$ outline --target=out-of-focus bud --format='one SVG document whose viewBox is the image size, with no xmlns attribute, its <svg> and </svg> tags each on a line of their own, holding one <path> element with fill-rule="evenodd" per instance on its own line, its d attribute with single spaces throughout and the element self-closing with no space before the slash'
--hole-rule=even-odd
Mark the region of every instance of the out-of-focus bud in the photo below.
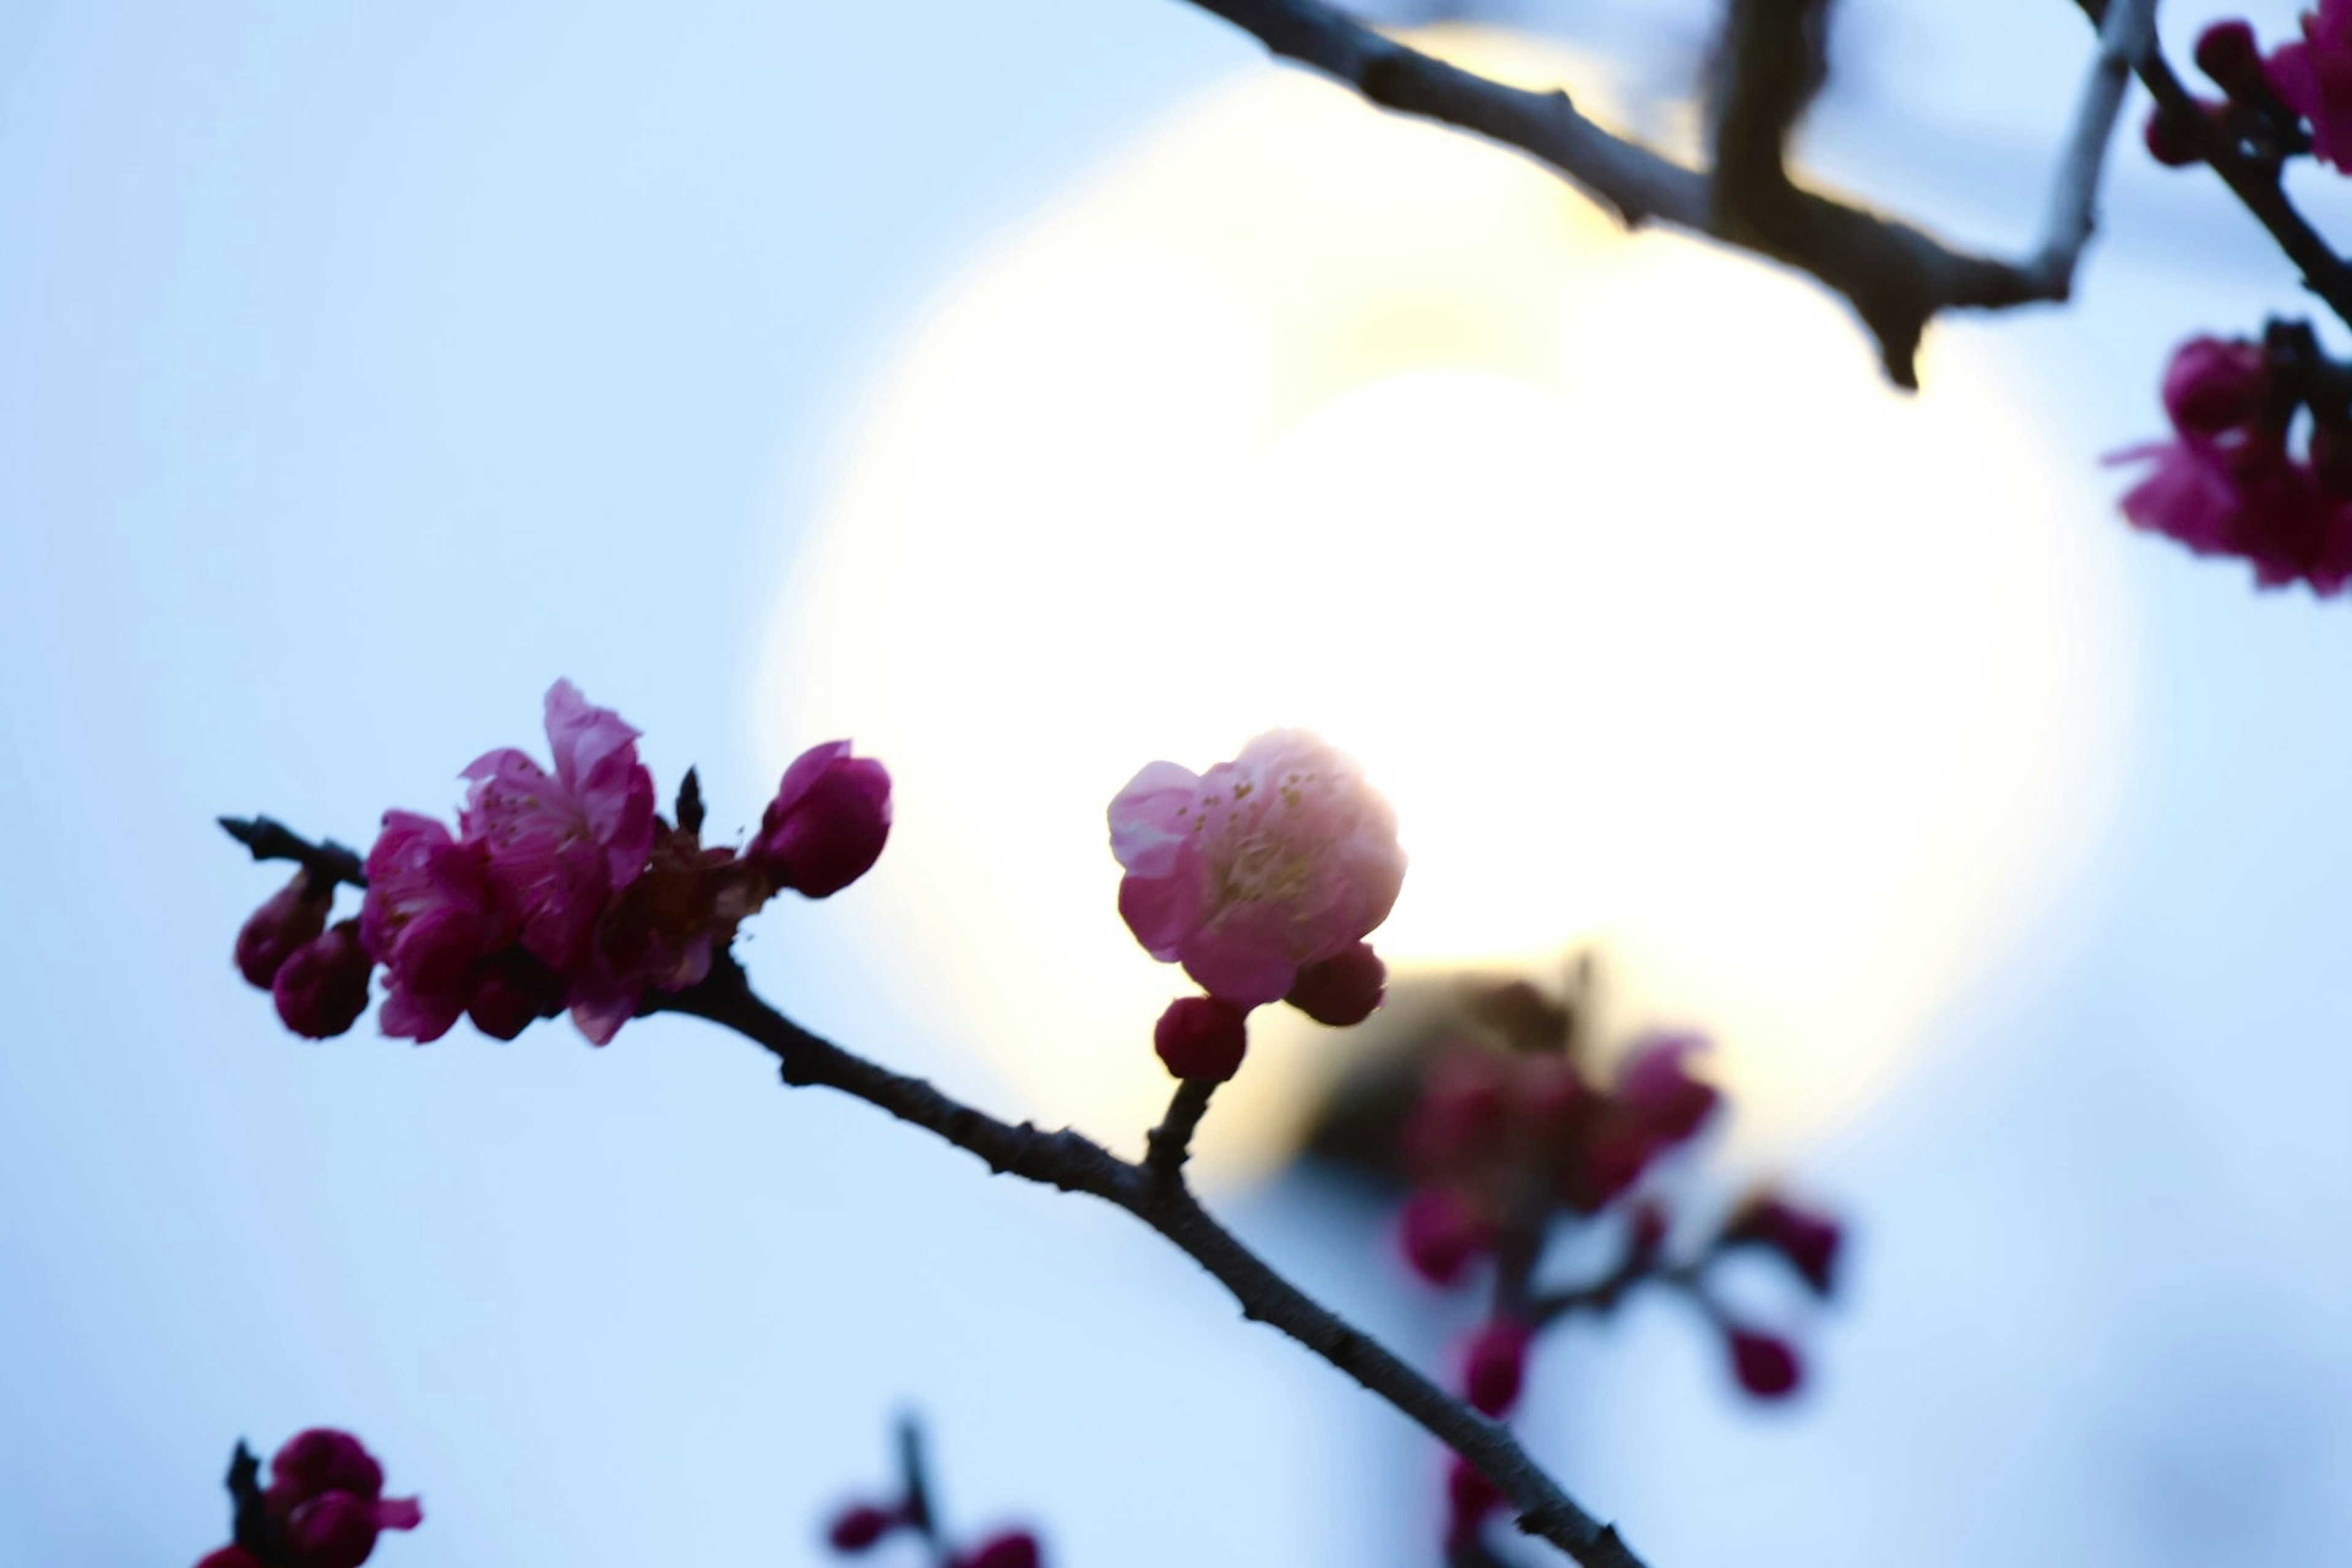
<svg viewBox="0 0 2352 1568">
<path fill-rule="evenodd" d="M 2174 352 L 2162 381 L 2162 397 L 2169 416 L 2184 434 L 2212 436 L 2250 424 L 2260 412 L 2268 384 L 2263 346 L 2252 342 L 2200 336 L 2188 340 Z"/>
<path fill-rule="evenodd" d="M 279 1017 L 293 1033 L 313 1039 L 327 1039 L 348 1031 L 366 1007 L 373 964 L 361 942 L 356 920 L 342 921 L 288 956 L 277 972 L 271 987 Z"/>
<path fill-rule="evenodd" d="M 234 958 L 244 979 L 256 987 L 268 989 L 288 956 L 322 933 L 332 904 L 332 883 L 322 884 L 305 868 L 250 916 L 237 934 Z"/>
<path fill-rule="evenodd" d="M 953 1560 L 956 1568 L 1039 1568 L 1042 1554 L 1036 1539 L 1029 1531 L 1016 1530 L 1001 1533 Z"/>
<path fill-rule="evenodd" d="M 1423 1188 L 1406 1200 L 1400 1220 L 1400 1243 L 1405 1258 L 1417 1274 L 1433 1284 L 1443 1286 L 1455 1282 L 1472 1259 L 1485 1252 L 1492 1245 L 1492 1226 L 1470 1199 L 1449 1188 Z"/>
<path fill-rule="evenodd" d="M 195 1564 L 195 1568 L 266 1568 L 262 1562 L 241 1547 L 231 1545 L 217 1550 L 206 1555 Z"/>
<path fill-rule="evenodd" d="M 1723 1228 L 1722 1246 L 1756 1246 L 1780 1254 L 1818 1296 L 1831 1295 L 1843 1235 L 1840 1226 L 1832 1218 L 1767 1194 L 1749 1199 L 1736 1211 Z"/>
<path fill-rule="evenodd" d="M 1489 1321 L 1472 1339 L 1465 1349 L 1464 1363 L 1465 1394 L 1473 1407 L 1492 1417 L 1503 1417 L 1516 1404 L 1523 1388 L 1527 1357 L 1532 1331 L 1528 1323 L 1505 1316 Z"/>
<path fill-rule="evenodd" d="M 289 1556 L 295 1568 L 359 1568 L 371 1555 L 381 1528 L 375 1503 L 347 1492 L 331 1491 L 299 1507 L 288 1521 L 286 1538 Z"/>
<path fill-rule="evenodd" d="M 1208 996 L 1190 996 L 1172 1001 L 1154 1026 L 1155 1050 L 1171 1075 L 1181 1079 L 1198 1079 L 1222 1082 L 1234 1077 L 1244 1057 L 1246 1046 L 1245 1010 Z"/>
<path fill-rule="evenodd" d="M 467 1012 L 475 1027 L 486 1036 L 503 1041 L 512 1041 L 532 1022 L 559 1011 L 566 990 L 561 978 L 521 947 L 510 947 L 482 962 L 472 980 Z"/>
<path fill-rule="evenodd" d="M 1799 1385 L 1801 1372 L 1795 1352 L 1788 1342 L 1777 1337 L 1735 1325 L 1727 1329 L 1727 1342 L 1737 1379 L 1748 1394 L 1759 1399 L 1776 1399 L 1790 1395 Z"/>
<path fill-rule="evenodd" d="M 870 1504 L 856 1504 L 845 1509 L 832 1520 L 827 1531 L 827 1541 L 835 1551 L 846 1554 L 864 1553 L 908 1521 L 903 1510 L 888 1510 Z"/>
<path fill-rule="evenodd" d="M 2255 106 L 2271 101 L 2271 96 L 2261 53 L 2252 26 L 2242 19 L 2229 19 L 2211 24 L 2198 37 L 2193 57 L 2200 69 L 2235 100 Z"/>
<path fill-rule="evenodd" d="M 1495 1050 L 1464 1044 L 1452 1050 L 1430 1069 L 1406 1130 L 1407 1152 L 1413 1161 L 1423 1165 L 1446 1166 L 1478 1154 L 1498 1142 L 1506 1130 L 1512 1083 L 1509 1060 Z"/>
<path fill-rule="evenodd" d="M 781 885 L 813 899 L 825 898 L 855 882 L 875 865 L 886 844 L 893 816 L 887 771 L 875 759 L 852 757 L 850 742 L 841 741 L 813 747 L 790 765 L 747 853 Z"/>
<path fill-rule="evenodd" d="M 1690 1035 L 1655 1035 L 1636 1043 L 1620 1068 L 1616 1097 L 1621 1106 L 1648 1134 L 1668 1144 L 1680 1142 L 1695 1135 L 1711 1116 L 1721 1098 L 1716 1089 L 1688 1075 L 1685 1059 L 1706 1048 L 1706 1040 Z"/>
<path fill-rule="evenodd" d="M 1486 1519 L 1504 1501 L 1500 1492 L 1486 1477 L 1456 1455 L 1451 1460 L 1447 1479 L 1449 1537 L 1457 1542 L 1473 1537 Z"/>
<path fill-rule="evenodd" d="M 266 1495 L 273 1510 L 282 1515 L 299 1503 L 330 1491 L 351 1493 L 371 1501 L 380 1497 L 384 1479 L 381 1466 L 355 1436 L 334 1428 L 310 1428 L 298 1433 L 282 1444 L 271 1459 L 271 1480 Z"/>
<path fill-rule="evenodd" d="M 2195 110 L 2170 110 L 2161 106 L 2152 110 L 2144 127 L 2144 140 L 2150 155 L 2166 167 L 2185 167 L 2202 162 L 2206 138 L 2212 133 L 2210 124 L 2213 110 L 2200 103 Z"/>
<path fill-rule="evenodd" d="M 1517 1064 L 1516 1102 L 1521 1117 L 1539 1142 L 1548 1142 L 1561 1135 L 1591 1098 L 1591 1092 L 1574 1063 L 1561 1056 L 1522 1058 Z"/>
<path fill-rule="evenodd" d="M 1360 942 L 1337 957 L 1303 968 L 1285 1000 L 1318 1022 L 1341 1028 L 1360 1023 L 1379 1007 L 1384 996 L 1386 967 L 1369 944 Z"/>
</svg>

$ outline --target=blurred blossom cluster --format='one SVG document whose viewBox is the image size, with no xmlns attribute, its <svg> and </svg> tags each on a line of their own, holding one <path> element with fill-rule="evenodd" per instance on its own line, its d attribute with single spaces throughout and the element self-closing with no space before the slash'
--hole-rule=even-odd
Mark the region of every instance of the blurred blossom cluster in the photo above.
<svg viewBox="0 0 2352 1568">
<path fill-rule="evenodd" d="M 789 766 L 752 841 L 740 850 L 702 845 L 699 786 L 689 770 L 670 819 L 656 813 L 654 780 L 635 753 L 636 730 L 559 680 L 544 702 L 551 769 L 514 747 L 488 752 L 462 772 L 471 784 L 454 834 L 439 818 L 392 810 L 364 863 L 365 893 L 358 917 L 329 924 L 337 878 L 309 863 L 247 921 L 236 943 L 236 964 L 251 984 L 271 989 L 280 1018 L 296 1033 L 320 1039 L 345 1033 L 366 1008 L 370 979 L 380 965 L 387 982 L 380 1022 L 385 1035 L 425 1042 L 439 1038 L 462 1016 L 501 1041 L 566 1009 L 583 1036 L 602 1046 L 657 992 L 677 992 L 702 980 L 741 921 L 782 889 L 823 899 L 859 879 L 879 858 L 891 825 L 890 781 L 882 765 L 837 741 L 810 749 Z"/>
<path fill-rule="evenodd" d="M 334 1429 L 312 1427 L 291 1437 L 273 1456 L 267 1489 L 257 1486 L 257 1466 L 241 1445 L 228 1479 L 235 1511 L 233 1543 L 205 1555 L 195 1568 L 357 1568 L 371 1557 L 382 1531 L 414 1530 L 424 1517 L 417 1500 L 385 1498 L 383 1468 L 355 1436 Z"/>
<path fill-rule="evenodd" d="M 1719 1343 L 1737 1385 L 1757 1400 L 1784 1399 L 1801 1386 L 1803 1367 L 1790 1338 L 1736 1311 L 1718 1287 L 1717 1266 L 1734 1254 L 1758 1255 L 1780 1265 L 1808 1294 L 1827 1299 L 1835 1281 L 1843 1230 L 1837 1220 L 1771 1188 L 1753 1190 L 1732 1204 L 1708 1200 L 1674 1170 L 1727 1111 L 1724 1096 L 1696 1071 L 1708 1047 L 1702 1037 L 1680 1031 L 1646 1034 L 1624 1045 L 1603 1068 L 1588 1040 L 1590 968 L 1561 998 L 1522 980 L 1462 982 L 1459 1005 L 1408 1043 L 1402 1096 L 1374 1087 L 1327 1121 L 1325 1150 L 1402 1177 L 1407 1186 L 1394 1234 L 1411 1272 L 1435 1289 L 1479 1293 L 1482 1318 L 1456 1351 L 1454 1384 L 1468 1403 L 1489 1417 L 1507 1418 L 1521 1403 L 1531 1350 L 1543 1332 L 1580 1314 L 1607 1316 L 1643 1288 L 1661 1289 L 1694 1307 Z M 1481 1532 L 1502 1500 L 1485 1479 L 1457 1459 L 1448 1478 L 1448 1552 L 1479 1562 Z M 1591 1230 L 1612 1261 L 1594 1274 L 1565 1279 L 1556 1259 L 1575 1233 Z"/>
</svg>

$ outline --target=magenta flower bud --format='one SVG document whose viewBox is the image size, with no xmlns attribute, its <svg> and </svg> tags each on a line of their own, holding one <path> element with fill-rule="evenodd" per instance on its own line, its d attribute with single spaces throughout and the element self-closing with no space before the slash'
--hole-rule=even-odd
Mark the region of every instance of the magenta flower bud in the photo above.
<svg viewBox="0 0 2352 1568">
<path fill-rule="evenodd" d="M 967 1553 L 959 1555 L 954 1561 L 956 1568 L 1040 1568 L 1041 1552 L 1035 1538 L 1026 1531 L 1005 1531 L 992 1538 Z"/>
<path fill-rule="evenodd" d="M 1384 996 L 1386 967 L 1369 944 L 1360 942 L 1335 957 L 1302 968 L 1284 1000 L 1318 1022 L 1341 1028 L 1360 1023 L 1381 1005 Z"/>
<path fill-rule="evenodd" d="M 313 941 L 323 931 L 332 904 L 333 884 L 320 885 L 307 869 L 298 871 L 292 879 L 253 913 L 240 930 L 235 946 L 235 963 L 247 981 L 257 988 L 269 989 L 279 968 L 293 952 Z"/>
<path fill-rule="evenodd" d="M 2208 124 L 2218 106 L 2200 105 L 2198 109 L 2175 112 L 2161 107 L 2152 110 L 2144 126 L 2144 142 L 2152 158 L 2166 167 L 2185 167 L 2202 162 L 2206 136 L 2212 133 Z"/>
<path fill-rule="evenodd" d="M 1832 1293 L 1835 1264 L 1843 1238 L 1840 1226 L 1828 1216 L 1787 1203 L 1776 1197 L 1765 1196 L 1750 1200 L 1734 1214 L 1722 1233 L 1725 1246 L 1759 1246 L 1780 1255 L 1816 1294 L 1825 1297 Z"/>
<path fill-rule="evenodd" d="M 2271 98 L 2262 56 L 2251 26 L 2242 19 L 2228 19 L 2211 24 L 2199 36 L 2193 56 L 2200 69 L 2236 101 L 2261 104 Z"/>
<path fill-rule="evenodd" d="M 1454 1284 L 1469 1263 L 1492 1245 L 1492 1227 L 1472 1201 L 1450 1188 L 1425 1188 L 1412 1194 L 1407 1200 L 1400 1218 L 1400 1241 L 1403 1256 L 1416 1273 L 1435 1286 Z"/>
<path fill-rule="evenodd" d="M 2268 85 L 2285 104 L 2309 124 L 2315 158 L 2341 171 L 2352 168 L 2352 8 L 2339 0 L 2323 0 L 2316 12 L 2305 11 L 2302 17 L 2304 37 L 2273 49 L 2264 65 Z"/>
<path fill-rule="evenodd" d="M 1220 1082 L 1232 1079 L 1243 1061 L 1246 1046 L 1245 1010 L 1207 996 L 1189 996 L 1172 1001 L 1154 1026 L 1155 1050 L 1171 1075 L 1181 1079 L 1202 1079 Z"/>
<path fill-rule="evenodd" d="M 2212 436 L 2250 424 L 2260 411 L 2266 389 L 2267 378 L 2263 350 L 2255 342 L 2200 336 L 2183 342 L 2175 352 L 2163 378 L 2162 396 L 2169 416 L 2184 434 Z"/>
<path fill-rule="evenodd" d="M 1504 1501 L 1500 1492 L 1485 1476 L 1456 1455 L 1450 1462 L 1447 1478 L 1449 1538 L 1459 1542 L 1474 1536 L 1483 1522 Z"/>
<path fill-rule="evenodd" d="M 1465 1353 L 1465 1393 L 1472 1406 L 1490 1417 L 1502 1417 L 1515 1405 L 1523 1388 L 1527 1358 L 1532 1330 L 1526 1322 L 1507 1317 L 1490 1320 L 1471 1340 Z"/>
<path fill-rule="evenodd" d="M 1712 1114 L 1720 1099 L 1716 1089 L 1689 1076 L 1685 1058 L 1706 1048 L 1706 1041 L 1695 1036 L 1654 1035 L 1636 1043 L 1620 1067 L 1616 1097 L 1623 1110 L 1648 1134 L 1669 1144 L 1681 1142 L 1696 1134 Z"/>
<path fill-rule="evenodd" d="M 835 1551 L 845 1554 L 862 1553 L 875 1546 L 889 1534 L 908 1522 L 903 1510 L 888 1510 L 869 1504 L 856 1504 L 845 1509 L 829 1524 L 826 1540 Z"/>
<path fill-rule="evenodd" d="M 371 1555 L 381 1528 L 374 1502 L 346 1491 L 329 1491 L 298 1507 L 289 1519 L 285 1536 L 289 1558 L 294 1568 L 358 1568 Z"/>
<path fill-rule="evenodd" d="M 563 981 L 523 948 L 512 946 L 483 961 L 472 978 L 467 1013 L 478 1030 L 493 1038 L 509 1042 L 532 1022 L 559 1011 L 564 996 Z"/>
<path fill-rule="evenodd" d="M 355 1436 L 336 1429 L 311 1427 L 288 1439 L 272 1458 L 269 1497 L 279 1513 L 296 1504 L 329 1491 L 347 1492 L 371 1501 L 380 1497 L 384 1478 L 380 1465 Z"/>
<path fill-rule="evenodd" d="M 362 943 L 356 921 L 345 920 L 290 954 L 278 968 L 272 984 L 273 996 L 280 1019 L 297 1035 L 322 1040 L 347 1032 L 365 1009 L 373 965 Z"/>
<path fill-rule="evenodd" d="M 1792 1346 L 1777 1337 L 1733 1325 L 1727 1331 L 1727 1340 L 1736 1374 L 1743 1389 L 1759 1399 L 1777 1399 L 1789 1395 L 1798 1387 L 1801 1378 L 1800 1364 Z"/>
<path fill-rule="evenodd" d="M 776 796 L 765 810 L 761 829 L 745 853 L 782 885 L 814 900 L 828 897 L 857 880 L 876 863 L 887 841 L 892 819 L 889 777 L 882 764 L 874 759 L 852 757 L 850 742 L 840 741 L 812 747 L 793 763 L 783 775 Z"/>
</svg>

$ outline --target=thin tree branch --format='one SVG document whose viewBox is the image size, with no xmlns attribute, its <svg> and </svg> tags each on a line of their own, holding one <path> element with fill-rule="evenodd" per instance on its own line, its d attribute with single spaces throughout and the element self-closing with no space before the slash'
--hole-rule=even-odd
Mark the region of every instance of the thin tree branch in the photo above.
<svg viewBox="0 0 2352 1568">
<path fill-rule="evenodd" d="M 1717 239 L 1801 270 L 1845 298 L 1877 341 L 1886 373 L 1900 387 L 1916 387 L 1916 348 L 1927 321 L 1948 308 L 2000 309 L 2063 299 L 2080 244 L 2057 248 L 2064 266 L 2050 266 L 2051 246 L 2026 263 L 2011 263 L 1953 248 L 1914 227 L 1790 183 L 1764 222 L 1739 205 L 1718 217 L 1710 175 L 1601 127 L 1578 111 L 1566 91 L 1530 92 L 1477 76 L 1388 37 L 1320 0 L 1189 0 L 1255 36 L 1276 55 L 1330 76 L 1376 105 L 1464 129 L 1527 153 L 1615 212 L 1629 227 L 1654 221 Z M 2085 177 L 2071 152 L 2062 167 L 2062 184 Z"/>
<path fill-rule="evenodd" d="M 1148 1133 L 1144 1168 L 1153 1181 L 1164 1186 L 1181 1184 L 1182 1168 L 1189 1156 L 1191 1141 L 1207 1109 L 1217 1084 L 1214 1079 L 1194 1079 L 1181 1080 L 1160 1125 Z"/>
<path fill-rule="evenodd" d="M 2095 230 L 2096 200 L 2105 160 L 2136 63 L 2153 57 L 2156 43 L 2155 0 L 2118 0 L 2101 23 L 2098 46 L 2051 194 L 2041 248 L 2027 268 L 2056 300 L 2070 298 L 2076 264 Z"/>
<path fill-rule="evenodd" d="M 2324 300 L 2342 321 L 2352 325 L 2352 267 L 2314 229 L 2281 187 L 2277 162 L 2249 155 L 2208 121 L 2196 99 L 2168 63 L 2153 39 L 2137 62 L 2137 74 L 2162 112 L 2198 131 L 2198 152 L 2301 271 L 2305 287 Z M 2106 0 L 2076 0 L 2079 8 L 2105 33 L 2112 8 Z"/>
<path fill-rule="evenodd" d="M 1219 1225 L 1181 1180 L 1159 1181 L 1145 1165 L 1124 1161 L 1076 1132 L 1009 1124 L 947 1097 L 924 1080 L 898 1074 L 812 1034 L 758 998 L 731 956 L 720 956 L 704 983 L 656 999 L 652 1010 L 683 1013 L 733 1029 L 775 1055 L 786 1084 L 839 1089 L 978 1156 L 995 1173 L 1009 1173 L 1064 1191 L 1087 1194 L 1128 1212 L 1170 1240 L 1228 1289 L 1247 1318 L 1278 1329 L 1411 1418 L 1475 1467 L 1518 1510 L 1520 1529 L 1560 1548 L 1585 1568 L 1642 1568 L 1614 1531 L 1587 1512 L 1531 1459 L 1506 1426 L 1484 1417 L 1290 1283 Z"/>
<path fill-rule="evenodd" d="M 314 844 L 265 815 L 247 819 L 222 816 L 216 821 L 230 837 L 247 847 L 257 862 L 276 859 L 298 862 L 330 888 L 340 882 L 364 889 L 366 884 L 362 860 L 356 852 L 330 839 Z"/>
</svg>

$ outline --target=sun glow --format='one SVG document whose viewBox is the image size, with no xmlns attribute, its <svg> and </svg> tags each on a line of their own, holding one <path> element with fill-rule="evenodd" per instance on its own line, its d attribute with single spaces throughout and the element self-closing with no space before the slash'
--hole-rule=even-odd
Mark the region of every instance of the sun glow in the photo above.
<svg viewBox="0 0 2352 1568">
<path fill-rule="evenodd" d="M 816 734 L 851 734 L 898 778 L 898 833 L 863 908 L 933 974 L 945 1028 L 988 1055 L 1033 1098 L 1026 1112 L 1129 1141 L 1165 1100 L 1149 1026 L 1182 978 L 1140 953 L 1114 915 L 1103 807 L 1139 764 L 1160 756 L 1202 768 L 1271 726 L 1303 723 L 1355 755 L 1398 809 L 1412 868 L 1380 949 L 1395 963 L 1554 963 L 1572 940 L 1604 938 L 1627 1021 L 1683 1019 L 1716 1033 L 1748 1127 L 1780 1138 L 1850 1110 L 1902 1060 L 1929 1018 L 2044 906 L 2095 828 L 2118 752 L 2126 661 L 2100 514 L 2032 440 L 1989 375 L 1938 342 L 1921 399 L 1886 391 L 1856 330 L 1815 292 L 1742 260 L 1667 239 L 1628 240 L 1549 177 L 1486 145 L 1376 115 L 1317 81 L 1269 71 L 1183 113 L 965 278 L 888 374 L 836 497 L 792 574 L 759 719 L 778 756 Z M 1236 1099 L 1270 1108 L 1345 1037 L 1297 1047 L 1260 1029 Z M 1210 1152 L 1245 1164 L 1275 1145 L 1278 1115 L 1213 1118 Z M 1530 78 L 1557 68 L 1523 44 L 1454 35 Z"/>
</svg>

